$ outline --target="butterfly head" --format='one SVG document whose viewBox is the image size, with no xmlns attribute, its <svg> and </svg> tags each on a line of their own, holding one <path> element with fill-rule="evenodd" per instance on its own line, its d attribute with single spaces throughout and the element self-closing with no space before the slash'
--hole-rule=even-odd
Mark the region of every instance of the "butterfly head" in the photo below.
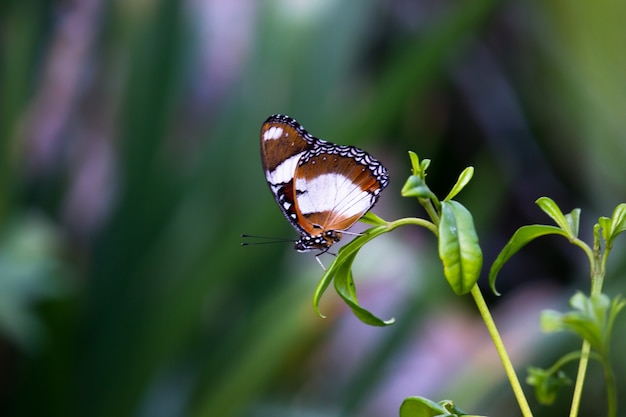
<svg viewBox="0 0 626 417">
<path fill-rule="evenodd" d="M 341 239 L 342 235 L 341 233 L 333 230 L 329 230 L 317 235 L 304 235 L 294 243 L 294 249 L 299 252 L 308 252 L 312 250 L 319 250 L 325 252 L 335 243 Z"/>
</svg>

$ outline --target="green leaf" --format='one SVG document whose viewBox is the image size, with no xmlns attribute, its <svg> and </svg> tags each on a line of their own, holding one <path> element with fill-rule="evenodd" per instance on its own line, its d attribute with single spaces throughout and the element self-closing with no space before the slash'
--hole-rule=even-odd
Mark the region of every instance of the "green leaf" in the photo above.
<svg viewBox="0 0 626 417">
<path fill-rule="evenodd" d="M 447 416 L 451 415 L 444 407 L 437 403 L 423 397 L 413 396 L 405 399 L 401 405 L 399 413 L 400 417 L 426 417 Z"/>
<path fill-rule="evenodd" d="M 412 174 L 416 176 L 421 176 L 422 171 L 418 155 L 414 152 L 412 151 L 408 151 L 411 163 L 412 169 Z"/>
<path fill-rule="evenodd" d="M 541 320 L 542 330 L 546 332 L 555 332 L 565 330 L 571 331 L 590 343 L 591 347 L 597 352 L 603 355 L 608 351 L 608 344 L 613 323 L 615 317 L 623 308 L 625 304 L 621 297 L 617 297 L 613 302 L 604 294 L 589 297 L 578 291 L 570 300 L 570 304 L 573 310 L 565 313 L 560 313 L 553 310 L 542 311 Z"/>
<path fill-rule="evenodd" d="M 353 252 L 346 261 L 342 263 L 338 269 L 334 278 L 334 283 L 336 291 L 351 309 L 355 316 L 364 323 L 375 326 L 386 326 L 394 323 L 395 319 L 391 319 L 386 321 L 377 317 L 370 312 L 359 305 L 354 284 L 351 268 L 353 260 L 356 256 L 357 252 Z"/>
<path fill-rule="evenodd" d="M 498 273 L 503 266 L 511 257 L 532 240 L 545 235 L 555 234 L 564 236 L 569 238 L 568 234 L 561 229 L 557 227 L 545 225 L 530 225 L 521 227 L 517 230 L 499 254 L 490 269 L 489 278 L 490 287 L 495 294 L 499 295 L 495 287 L 495 281 Z"/>
<path fill-rule="evenodd" d="M 609 242 L 613 239 L 611 239 L 612 233 L 612 219 L 603 216 L 598 219 L 598 223 L 601 229 L 601 233 L 603 238 L 606 243 L 607 241 L 607 246 L 610 246 L 608 242 Z"/>
<path fill-rule="evenodd" d="M 415 197 L 421 199 L 431 199 L 436 200 L 436 196 L 428 187 L 424 181 L 422 177 L 415 175 L 411 175 L 407 180 L 403 187 L 402 186 L 401 195 L 404 197 Z"/>
<path fill-rule="evenodd" d="M 579 226 L 581 209 L 577 208 L 577 209 L 572 210 L 572 212 L 566 215 L 565 216 L 567 222 L 572 232 L 573 236 L 577 237 L 579 232 Z"/>
<path fill-rule="evenodd" d="M 611 304 L 606 325 L 605 334 L 606 344 L 609 345 L 612 333 L 614 322 L 617 316 L 626 305 L 626 301 L 621 295 L 617 295 L 612 301 Z"/>
<path fill-rule="evenodd" d="M 313 302 L 314 311 L 321 317 L 326 317 L 319 311 L 319 303 L 322 296 L 332 281 L 335 280 L 335 288 L 339 294 L 350 307 L 357 317 L 367 324 L 379 326 L 385 326 L 393 323 L 393 319 L 386 321 L 380 319 L 360 306 L 356 297 L 356 293 L 352 276 L 351 269 L 352 264 L 358 252 L 367 242 L 380 235 L 389 231 L 385 223 L 383 225 L 371 228 L 340 249 L 335 260 L 326 271 L 320 280 L 314 293 Z"/>
<path fill-rule="evenodd" d="M 616 207 L 612 216 L 612 237 L 613 239 L 620 233 L 626 230 L 626 204 L 622 203 Z"/>
<path fill-rule="evenodd" d="M 536 200 L 536 202 L 543 211 L 550 216 L 561 229 L 566 232 L 568 237 L 575 237 L 575 236 L 568 220 L 563 214 L 561 210 L 555 202 L 551 199 L 547 197 L 542 197 Z"/>
<path fill-rule="evenodd" d="M 469 415 L 456 407 L 452 401 L 448 400 L 442 400 L 437 403 L 424 397 L 413 396 L 405 399 L 400 408 L 400 417 L 457 417 L 461 416 L 474 417 L 480 417 L 482 416 Z"/>
<path fill-rule="evenodd" d="M 429 166 L 431 161 L 429 159 L 425 159 L 420 162 L 418 155 L 412 151 L 408 151 L 411 163 L 412 171 L 412 175 L 414 175 L 424 179 L 426 175 L 426 171 Z"/>
<path fill-rule="evenodd" d="M 479 277 L 482 265 L 482 253 L 478 242 L 478 238 L 470 212 L 461 204 L 453 200 L 442 202 L 442 213 L 439 225 L 439 255 L 443 263 L 445 276 L 454 292 L 459 295 L 465 294 L 470 291 L 477 281 Z"/>
<path fill-rule="evenodd" d="M 375 226 L 387 225 L 389 223 L 372 212 L 368 212 L 358 221 Z"/>
<path fill-rule="evenodd" d="M 319 309 L 319 303 L 321 298 L 332 281 L 337 269 L 340 265 L 336 259 L 325 272 L 319 282 L 314 292 L 313 301 L 313 306 L 314 310 L 319 317 L 324 318 L 327 316 L 323 315 Z"/>
<path fill-rule="evenodd" d="M 602 231 L 603 237 L 606 243 L 607 247 L 611 247 L 615 238 L 626 229 L 626 204 L 619 204 L 615 209 L 611 218 L 601 217 L 599 220 L 600 226 L 602 227 Z"/>
<path fill-rule="evenodd" d="M 555 400 L 559 390 L 564 386 L 571 385 L 571 381 L 564 372 L 560 370 L 555 373 L 540 368 L 530 367 L 527 369 L 529 374 L 526 380 L 527 383 L 535 388 L 535 395 L 540 404 L 547 405 L 551 405 Z"/>
<path fill-rule="evenodd" d="M 444 199 L 444 201 L 448 201 L 455 197 L 469 182 L 473 176 L 474 172 L 474 168 L 470 166 L 465 169 L 459 176 L 455 184 L 449 193 Z"/>
<path fill-rule="evenodd" d="M 553 333 L 564 330 L 562 318 L 562 314 L 555 310 L 547 309 L 541 312 L 540 319 L 540 326 L 543 332 L 548 333 Z"/>
<path fill-rule="evenodd" d="M 461 416 L 476 417 L 480 417 L 482 416 L 469 415 L 455 405 L 453 401 L 449 400 L 442 400 L 437 403 L 441 406 L 454 416 Z"/>
<path fill-rule="evenodd" d="M 570 305 L 574 310 L 564 313 L 560 313 L 553 310 L 542 311 L 541 320 L 542 331 L 550 333 L 565 330 L 571 331 L 577 334 L 582 338 L 590 342 L 591 346 L 597 351 L 601 351 L 602 341 L 602 336 L 601 323 L 603 319 L 598 320 L 598 316 L 603 316 L 608 302 L 599 299 L 594 303 L 580 291 L 570 298 Z"/>
</svg>

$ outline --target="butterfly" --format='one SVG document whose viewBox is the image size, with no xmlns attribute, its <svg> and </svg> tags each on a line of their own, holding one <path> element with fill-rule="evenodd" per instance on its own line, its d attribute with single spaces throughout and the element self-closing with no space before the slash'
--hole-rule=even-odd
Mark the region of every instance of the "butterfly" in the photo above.
<svg viewBox="0 0 626 417">
<path fill-rule="evenodd" d="M 319 254 L 326 253 L 331 246 L 342 238 L 342 232 L 346 231 L 374 206 L 381 192 L 388 184 L 389 180 L 386 168 L 381 163 L 366 152 L 356 147 L 337 145 L 315 137 L 308 132 L 294 119 L 287 115 L 271 115 L 262 125 L 260 135 L 262 164 L 267 182 L 272 193 L 283 214 L 300 235 L 299 239 L 295 241 L 294 248 L 301 253 L 319 249 Z"/>
</svg>

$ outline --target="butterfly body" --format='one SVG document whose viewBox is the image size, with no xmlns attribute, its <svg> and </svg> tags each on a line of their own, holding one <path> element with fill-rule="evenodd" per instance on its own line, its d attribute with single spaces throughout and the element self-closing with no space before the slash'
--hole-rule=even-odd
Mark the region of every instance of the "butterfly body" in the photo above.
<svg viewBox="0 0 626 417">
<path fill-rule="evenodd" d="M 271 191 L 282 212 L 301 236 L 295 243 L 295 249 L 301 252 L 316 250 L 324 252 L 341 239 L 342 233 L 360 219 L 377 202 L 380 192 L 388 185 L 388 176 L 385 167 L 365 151 L 352 146 L 337 145 L 312 136 L 293 118 L 282 115 L 272 115 L 264 122 L 261 129 L 261 153 L 264 172 Z"/>
</svg>

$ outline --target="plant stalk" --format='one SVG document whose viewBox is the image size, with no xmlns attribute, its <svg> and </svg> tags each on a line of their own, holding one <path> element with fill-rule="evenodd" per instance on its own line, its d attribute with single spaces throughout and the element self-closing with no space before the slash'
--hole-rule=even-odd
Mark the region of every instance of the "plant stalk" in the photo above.
<svg viewBox="0 0 626 417">
<path fill-rule="evenodd" d="M 579 245 L 589 255 L 591 274 L 591 297 L 601 294 L 605 271 L 606 260 L 609 251 L 607 249 L 602 253 L 600 241 L 600 235 L 597 228 L 594 228 L 594 239 L 593 250 L 591 250 L 585 245 Z M 581 350 L 581 354 L 572 401 L 569 417 L 577 417 L 578 415 L 584 382 L 590 354 L 590 343 L 584 339 Z M 605 383 L 607 383 L 608 399 L 608 409 L 611 410 L 615 405 L 614 398 L 612 402 L 612 387 L 608 384 L 609 380 L 605 379 Z M 607 376 L 605 364 L 605 378 Z M 603 363 L 607 360 L 603 357 Z M 609 417 L 615 415 L 609 413 Z"/>
<path fill-rule="evenodd" d="M 617 400 L 615 378 L 613 370 L 609 362 L 607 354 L 607 357 L 603 364 L 605 376 L 605 382 L 607 386 L 607 417 L 617 417 Z"/>
<path fill-rule="evenodd" d="M 471 291 L 472 295 L 489 333 L 500 358 L 522 413 L 523 417 L 532 417 L 532 413 L 516 373 L 499 333 L 483 297 L 479 287 L 476 283 Z"/>
<path fill-rule="evenodd" d="M 570 411 L 569 417 L 577 417 L 580 404 L 586 371 L 589 359 L 590 351 L 590 343 L 586 340 L 584 340 L 581 350 L 581 354 L 578 371 L 576 379 L 576 382 L 572 399 L 572 405 Z"/>
</svg>

